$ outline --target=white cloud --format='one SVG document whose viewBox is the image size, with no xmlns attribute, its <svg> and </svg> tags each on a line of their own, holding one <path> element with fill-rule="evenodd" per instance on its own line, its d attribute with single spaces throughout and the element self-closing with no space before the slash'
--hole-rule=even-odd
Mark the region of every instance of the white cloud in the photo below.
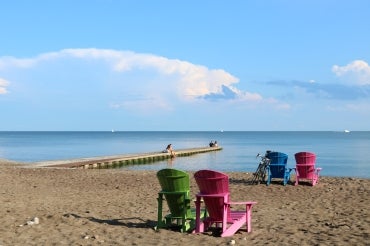
<svg viewBox="0 0 370 246">
<path fill-rule="evenodd" d="M 161 74 L 175 76 L 179 79 L 175 82 L 176 93 L 184 99 L 190 96 L 194 98 L 205 94 L 221 92 L 221 85 L 229 86 L 238 82 L 237 78 L 223 70 L 219 69 L 212 70 L 204 66 L 194 64 L 184 61 L 177 60 L 149 54 L 139 54 L 129 51 L 124 51 L 97 49 L 65 49 L 58 52 L 52 52 L 43 54 L 31 59 L 19 59 L 11 57 L 6 57 L 0 58 L 0 68 L 18 67 L 19 68 L 28 68 L 49 60 L 55 60 L 61 58 L 75 58 L 91 60 L 91 59 L 100 60 L 111 65 L 112 70 L 119 72 L 124 72 L 135 69 L 154 69 Z"/>
<path fill-rule="evenodd" d="M 36 61 L 35 59 L 20 59 L 12 57 L 0 57 L 0 70 L 14 67 L 23 68 L 28 68 L 34 65 Z"/>
<path fill-rule="evenodd" d="M 102 91 L 96 92 L 99 97 L 109 98 L 104 101 L 113 108 L 122 108 L 126 110 L 153 111 L 154 109 L 168 111 L 173 110 L 173 104 L 194 101 L 207 95 L 223 94 L 223 88 L 227 87 L 234 93 L 236 97 L 224 99 L 247 104 L 254 103 L 271 103 L 282 108 L 288 108 L 277 101 L 264 100 L 261 94 L 238 90 L 234 85 L 239 84 L 239 79 L 222 69 L 212 69 L 185 61 L 149 54 L 145 54 L 128 51 L 88 48 L 90 49 L 65 49 L 55 52 L 44 53 L 31 58 L 0 57 L 0 71 L 28 69 L 31 74 L 33 70 L 42 75 L 42 80 L 36 81 L 33 75 L 27 76 L 27 87 L 39 86 L 43 83 L 48 86 L 41 88 L 36 87 L 33 91 L 49 90 L 58 86 L 58 91 L 67 91 L 71 94 L 70 88 L 74 88 L 77 93 L 87 93 L 76 90 L 81 90 L 78 84 L 84 84 L 74 76 L 83 76 L 83 81 L 90 81 L 86 90 L 92 93 L 93 89 L 104 88 L 104 96 Z M 4 85 L 0 87 L 0 92 L 7 93 Z M 54 85 L 50 83 L 60 83 Z M 79 64 L 83 64 L 80 68 Z"/>
<path fill-rule="evenodd" d="M 238 99 L 242 101 L 252 101 L 259 102 L 263 101 L 263 97 L 259 94 L 258 93 L 244 92 L 234 87 L 229 87 L 229 89 L 230 89 L 236 94 Z"/>
<path fill-rule="evenodd" d="M 8 93 L 7 89 L 6 87 L 10 84 L 7 80 L 0 78 L 0 94 L 4 94 Z"/>
<path fill-rule="evenodd" d="M 362 60 L 356 60 L 344 66 L 341 66 L 335 65 L 332 67 L 332 71 L 339 77 L 343 79 L 346 83 L 350 84 L 359 85 L 370 85 L 370 67 L 368 63 Z"/>
</svg>

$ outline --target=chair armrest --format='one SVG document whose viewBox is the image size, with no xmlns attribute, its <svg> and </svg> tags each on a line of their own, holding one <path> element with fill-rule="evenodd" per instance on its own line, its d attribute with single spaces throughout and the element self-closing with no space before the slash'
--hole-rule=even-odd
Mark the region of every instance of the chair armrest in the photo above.
<svg viewBox="0 0 370 246">
<path fill-rule="evenodd" d="M 199 193 L 195 196 L 200 197 L 224 197 L 228 195 L 230 194 L 228 193 L 223 193 L 211 194 L 207 194 Z"/>
<path fill-rule="evenodd" d="M 244 201 L 242 202 L 226 202 L 226 204 L 233 205 L 248 205 L 246 204 L 250 205 L 253 205 L 257 203 L 258 202 L 250 201 Z"/>
</svg>

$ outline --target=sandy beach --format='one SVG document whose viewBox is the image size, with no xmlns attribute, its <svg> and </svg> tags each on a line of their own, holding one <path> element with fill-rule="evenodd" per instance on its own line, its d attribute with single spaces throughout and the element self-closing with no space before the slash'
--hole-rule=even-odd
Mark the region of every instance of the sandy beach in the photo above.
<svg viewBox="0 0 370 246">
<path fill-rule="evenodd" d="M 156 231 L 152 228 L 156 225 L 157 209 L 157 192 L 161 190 L 154 171 L 130 171 L 114 169 L 89 170 L 81 169 L 66 169 L 26 167 L 5 160 L 0 162 L 0 185 L 1 189 L 0 204 L 1 217 L 0 234 L 0 245 L 129 245 L 230 245 L 233 239 L 236 245 L 370 245 L 370 179 L 321 177 L 319 184 L 314 187 L 307 185 L 290 185 L 284 186 L 279 183 L 253 185 L 249 185 L 246 181 L 251 177 L 251 173 L 227 173 L 230 178 L 231 200 L 236 201 L 250 200 L 259 202 L 253 207 L 252 220 L 252 232 L 239 231 L 233 237 L 223 238 L 215 236 L 210 233 L 198 234 L 190 234 L 164 229 Z M 191 173 L 191 191 L 193 198 L 198 190 Z"/>
</svg>

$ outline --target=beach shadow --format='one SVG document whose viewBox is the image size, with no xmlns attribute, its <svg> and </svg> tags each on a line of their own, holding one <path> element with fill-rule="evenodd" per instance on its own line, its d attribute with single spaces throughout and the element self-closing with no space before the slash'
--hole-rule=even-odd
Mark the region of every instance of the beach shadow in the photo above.
<svg viewBox="0 0 370 246">
<path fill-rule="evenodd" d="M 153 228 L 158 223 L 155 221 L 149 220 L 145 220 L 139 217 L 122 218 L 116 219 L 103 219 L 97 218 L 90 216 L 82 216 L 75 214 L 71 213 L 70 213 L 62 215 L 65 217 L 72 217 L 78 219 L 86 219 L 93 222 L 102 224 L 106 224 L 114 226 L 124 226 L 130 228 Z"/>
<path fill-rule="evenodd" d="M 299 181 L 299 184 L 296 186 L 311 186 L 312 188 L 312 183 L 309 181 Z M 293 186 L 295 183 L 296 182 L 293 182 Z"/>
<path fill-rule="evenodd" d="M 236 184 L 253 185 L 262 184 L 266 184 L 266 182 L 262 182 L 261 180 L 261 182 L 257 181 L 259 182 L 254 182 L 252 178 L 245 179 L 241 179 L 229 178 L 229 183 L 232 184 Z"/>
<path fill-rule="evenodd" d="M 232 184 L 241 184 L 253 186 L 258 185 L 266 185 L 266 182 L 268 181 L 253 181 L 253 178 L 243 179 L 241 179 L 229 178 L 229 183 Z M 271 185 L 283 185 L 282 180 L 271 180 L 270 186 Z M 301 181 L 303 182 L 298 185 L 307 186 L 313 186 L 308 182 Z M 291 180 L 285 185 L 288 186 L 293 185 L 294 187 L 295 181 L 296 180 Z"/>
</svg>

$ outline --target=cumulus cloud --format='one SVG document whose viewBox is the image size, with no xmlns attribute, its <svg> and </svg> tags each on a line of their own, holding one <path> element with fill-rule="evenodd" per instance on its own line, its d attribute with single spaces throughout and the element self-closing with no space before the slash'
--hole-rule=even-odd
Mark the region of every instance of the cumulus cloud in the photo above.
<svg viewBox="0 0 370 246">
<path fill-rule="evenodd" d="M 163 57 L 150 54 L 138 54 L 133 52 L 127 51 L 101 50 L 95 49 L 70 49 L 60 52 L 64 54 L 69 54 L 75 57 L 84 58 L 104 59 L 112 64 L 112 69 L 117 72 L 126 72 L 135 69 L 154 69 L 161 74 L 169 76 L 175 76 L 176 80 L 172 82 L 174 84 L 173 88 L 179 97 L 185 100 L 190 98 L 193 99 L 211 93 L 222 93 L 222 86 L 230 86 L 233 84 L 238 83 L 239 79 L 234 76 L 221 69 L 210 69 L 201 65 L 196 65 L 188 62 L 175 59 L 170 59 Z"/>
<path fill-rule="evenodd" d="M 6 80 L 1 78 L 0 78 L 0 94 L 4 94 L 8 93 L 7 89 L 7 85 L 8 87 L 10 83 Z"/>
<path fill-rule="evenodd" d="M 56 60 L 62 58 L 74 58 L 90 60 L 92 59 L 101 61 L 111 65 L 111 69 L 117 72 L 126 72 L 135 69 L 154 69 L 159 73 L 165 75 L 177 76 L 176 86 L 177 92 L 179 96 L 187 96 L 183 98 L 189 98 L 189 96 L 194 98 L 211 93 L 221 93 L 223 85 L 229 86 L 238 82 L 238 78 L 220 69 L 209 69 L 205 66 L 197 65 L 184 61 L 176 60 L 150 54 L 139 54 L 129 51 L 104 50 L 100 49 L 66 49 L 58 52 L 53 52 L 42 54 L 34 58 L 20 59 L 9 57 L 0 58 L 0 69 L 5 69 L 10 67 L 29 68 L 51 60 Z"/>
<path fill-rule="evenodd" d="M 339 77 L 344 81 L 349 84 L 358 85 L 362 86 L 365 85 L 370 85 L 370 67 L 368 63 L 362 60 L 356 60 L 344 66 L 335 65 L 332 67 L 332 71 Z"/>
<path fill-rule="evenodd" d="M 256 102 L 260 102 L 264 100 L 261 94 L 238 90 L 235 85 L 240 82 L 238 78 L 222 69 L 211 69 L 207 67 L 176 59 L 169 59 L 165 57 L 149 54 L 136 53 L 131 51 L 126 51 L 89 48 L 91 49 L 66 49 L 55 52 L 44 53 L 31 58 L 0 57 L 0 72 L 17 69 L 32 71 L 36 70 L 41 74 L 48 74 L 50 63 L 55 66 L 51 68 L 55 73 L 48 76 L 48 86 L 53 87 L 59 82 L 58 88 L 68 88 L 77 88 L 78 80 L 70 77 L 64 81 L 59 78 L 68 74 L 72 76 L 80 74 L 88 74 L 83 78 L 91 80 L 87 90 L 91 90 L 98 83 L 114 84 L 111 89 L 114 96 L 110 95 L 111 100 L 110 105 L 115 108 L 125 108 L 150 109 L 155 108 L 163 110 L 171 110 L 174 100 L 183 102 L 204 99 L 211 101 L 217 99 Z M 89 74 L 99 70 L 99 77 L 105 77 L 99 81 Z M 1 89 L 5 94 L 6 83 L 2 82 Z M 114 74 L 115 82 L 109 81 L 111 74 Z M 43 82 L 30 81 L 30 86 Z M 82 68 L 77 72 L 75 67 Z M 68 87 L 68 83 L 75 85 Z M 59 72 L 63 76 L 58 76 Z M 53 81 L 53 86 L 49 81 Z"/>
<path fill-rule="evenodd" d="M 213 100 L 229 100 L 248 101 L 254 101 L 258 102 L 263 100 L 263 98 L 260 94 L 256 93 L 244 92 L 236 88 L 235 87 L 222 85 L 221 88 L 221 92 L 214 93 L 210 93 L 203 96 L 201 98 Z"/>
</svg>

